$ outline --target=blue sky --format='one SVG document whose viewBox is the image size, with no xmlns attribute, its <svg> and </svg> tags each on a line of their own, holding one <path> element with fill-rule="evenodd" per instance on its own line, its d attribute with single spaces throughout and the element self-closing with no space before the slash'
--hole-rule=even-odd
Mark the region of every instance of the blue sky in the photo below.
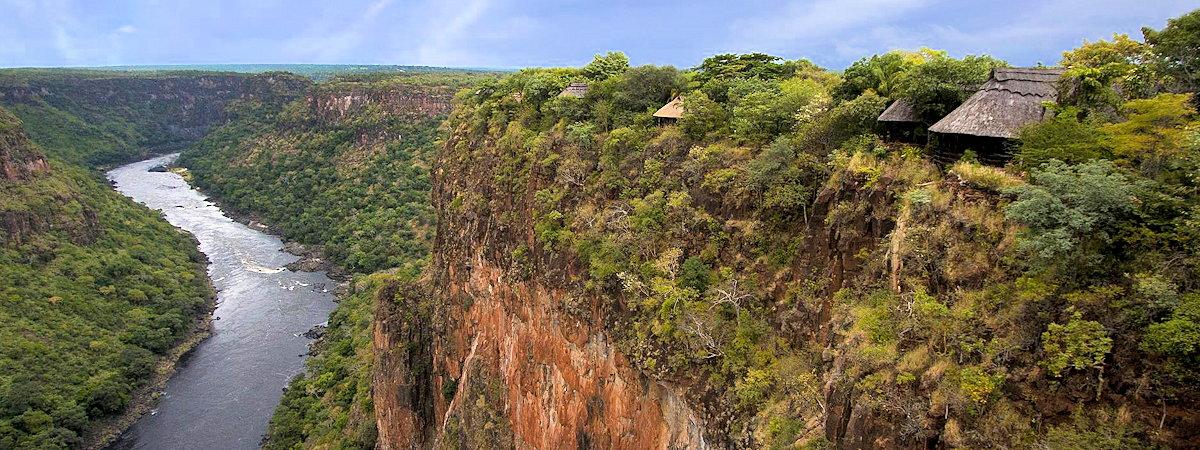
<svg viewBox="0 0 1200 450">
<path fill-rule="evenodd" d="M 0 66 L 74 66 L 152 64 L 274 63 L 359 63 L 511 68 L 529 66 L 581 65 L 597 52 L 624 50 L 635 64 L 669 64 L 687 68 L 715 53 L 760 51 L 790 58 L 804 57 L 837 70 L 862 56 L 894 49 L 912 49 L 924 46 L 948 50 L 955 55 L 988 53 L 1018 65 L 1056 62 L 1063 50 L 1122 31 L 1138 36 L 1141 25 L 1161 28 L 1168 19 L 1200 6 L 1196 0 L 1015 0 L 1000 1 L 928 0 L 690 0 L 556 0 L 353 0 L 293 1 L 281 0 L 0 0 Z"/>
</svg>

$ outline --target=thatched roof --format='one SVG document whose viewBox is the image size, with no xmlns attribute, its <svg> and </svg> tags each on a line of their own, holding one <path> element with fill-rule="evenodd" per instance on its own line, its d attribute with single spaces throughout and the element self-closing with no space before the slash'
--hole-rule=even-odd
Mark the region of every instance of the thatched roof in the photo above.
<svg viewBox="0 0 1200 450">
<path fill-rule="evenodd" d="M 588 91 L 589 85 L 585 83 L 577 83 L 571 83 L 559 93 L 559 97 L 568 96 L 578 98 L 583 98 Z"/>
<path fill-rule="evenodd" d="M 989 137 L 1012 138 L 1017 136 L 1021 128 L 1029 124 L 1043 120 L 1046 112 L 1041 102 L 1057 100 L 1057 81 L 1065 70 L 1056 68 L 998 68 L 993 70 L 991 77 L 978 91 L 952 112 L 930 127 L 929 131 L 945 134 L 960 134 Z"/>
<path fill-rule="evenodd" d="M 876 119 L 881 122 L 921 122 L 911 102 L 905 99 L 897 99 Z"/>
<path fill-rule="evenodd" d="M 657 118 L 678 119 L 683 115 L 684 111 L 682 97 L 676 97 L 655 112 L 653 116 Z"/>
</svg>

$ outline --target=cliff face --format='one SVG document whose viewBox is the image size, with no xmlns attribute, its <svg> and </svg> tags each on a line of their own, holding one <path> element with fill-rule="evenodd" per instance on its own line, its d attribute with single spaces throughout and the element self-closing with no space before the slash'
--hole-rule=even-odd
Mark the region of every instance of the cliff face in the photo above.
<svg viewBox="0 0 1200 450">
<path fill-rule="evenodd" d="M 450 110 L 454 89 L 447 86 L 434 86 L 426 87 L 408 86 L 378 87 L 350 85 L 336 86 L 316 90 L 307 97 L 307 104 L 319 119 L 327 123 L 335 123 L 358 117 L 364 114 L 381 113 L 407 119 L 424 120 L 434 117 L 446 115 Z"/>
<path fill-rule="evenodd" d="M 0 107 L 0 169 L 3 175 L 0 179 L 0 192 L 12 197 L 0 203 L 0 227 L 5 232 L 0 238 L 0 244 L 17 245 L 25 242 L 35 235 L 53 230 L 63 232 L 72 241 L 78 244 L 93 242 L 100 232 L 95 210 L 85 206 L 78 209 L 75 214 L 66 215 L 49 212 L 72 202 L 76 193 L 68 191 L 50 192 L 39 192 L 38 181 L 53 172 L 45 156 L 37 146 L 29 140 L 19 119 Z M 51 199 L 50 208 L 36 200 Z"/>
<path fill-rule="evenodd" d="M 432 407 L 433 385 L 419 385 L 416 380 L 428 380 L 429 363 L 418 365 L 411 362 L 428 360 L 430 329 L 424 321 L 386 321 L 390 314 L 416 314 L 416 308 L 392 308 L 371 328 L 375 297 L 396 299 L 398 290 L 389 280 L 398 272 L 409 273 L 428 255 L 434 214 L 429 203 L 430 179 L 428 170 L 439 134 L 438 125 L 448 111 L 452 95 L 464 82 L 449 74 L 416 82 L 407 75 L 362 81 L 337 80 L 305 87 L 292 97 L 271 101 L 234 103 L 235 117 L 182 154 L 179 163 L 189 168 L 197 185 L 223 201 L 227 209 L 253 214 L 288 238 L 321 250 L 325 259 L 341 273 L 364 274 L 390 268 L 392 273 L 371 275 L 369 284 L 356 277 L 354 293 L 342 300 L 330 319 L 328 332 L 305 374 L 290 385 L 268 431 L 264 448 L 326 447 L 330 445 L 370 448 L 375 443 L 376 429 L 371 391 L 381 389 L 408 394 L 391 401 Z M 411 436 L 420 427 L 379 430 L 389 440 L 397 434 Z M 388 377 L 374 376 L 372 365 L 386 364 Z M 408 422 L 433 414 L 408 414 Z M 372 354 L 395 355 L 390 359 L 373 358 Z M 385 408 L 384 413 L 403 414 L 397 409 Z M 353 346 L 353 356 L 343 353 Z M 402 421 L 388 415 L 385 420 Z"/>
<path fill-rule="evenodd" d="M 640 375 L 614 347 L 603 329 L 566 314 L 560 307 L 571 296 L 566 290 L 541 283 L 514 280 L 504 268 L 488 260 L 481 249 L 452 255 L 437 253 L 442 273 L 432 281 L 438 292 L 419 301 L 406 300 L 396 304 L 383 296 L 377 311 L 375 338 L 377 359 L 374 393 L 381 447 L 396 449 L 461 444 L 474 449 L 488 446 L 550 448 L 708 448 L 703 435 L 704 424 L 674 388 Z M 482 243 L 454 233 L 438 244 L 438 250 L 469 248 Z M 411 286 L 405 296 L 426 295 Z M 428 319 L 436 325 L 432 331 L 422 331 Z M 431 314 L 412 314 L 423 307 Z"/>
<path fill-rule="evenodd" d="M 494 182 L 494 174 L 505 169 L 497 159 L 461 160 L 455 146 L 484 145 L 480 142 L 466 143 L 457 131 L 443 147 L 435 177 L 433 201 L 438 213 L 438 231 L 428 278 L 422 284 L 399 287 L 397 299 L 381 295 L 376 311 L 375 334 L 376 358 L 374 395 L 381 447 L 398 449 L 450 445 L 532 448 L 707 448 L 705 419 L 690 407 L 679 387 L 644 375 L 618 350 L 608 327 L 617 320 L 603 298 L 584 293 L 573 280 L 586 276 L 576 258 L 528 250 L 537 247 L 533 227 L 514 227 L 496 220 L 501 215 L 516 223 L 533 224 L 534 192 L 551 181 L 539 178 L 520 188 L 523 194 L 507 195 Z M 461 212 L 462 196 L 495 206 L 487 215 Z"/>
<path fill-rule="evenodd" d="M 50 168 L 43 154 L 32 143 L 22 128 L 18 119 L 5 110 L 0 109 L 0 169 L 5 180 L 13 181 L 26 179 L 39 174 L 49 172 Z"/>
</svg>

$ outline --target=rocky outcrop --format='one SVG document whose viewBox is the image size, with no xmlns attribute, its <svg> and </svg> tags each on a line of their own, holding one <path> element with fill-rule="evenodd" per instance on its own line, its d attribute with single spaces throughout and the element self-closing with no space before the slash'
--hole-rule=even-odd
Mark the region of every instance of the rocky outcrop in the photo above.
<svg viewBox="0 0 1200 450">
<path fill-rule="evenodd" d="M 450 110 L 454 92 L 453 88 L 441 86 L 398 85 L 385 88 L 356 86 L 350 83 L 333 85 L 315 92 L 309 96 L 307 100 L 313 114 L 325 123 L 335 123 L 373 113 L 384 114 L 407 119 L 424 119 L 446 115 Z"/>
<path fill-rule="evenodd" d="M 86 204 L 76 207 L 71 215 L 46 213 L 76 201 L 75 192 L 67 191 L 37 192 L 42 189 L 35 184 L 51 174 L 51 168 L 44 154 L 27 136 L 20 121 L 4 109 L 0 108 L 0 180 L 0 197 L 9 196 L 13 201 L 5 202 L 0 209 L 0 244 L 18 245 L 41 233 L 53 231 L 61 232 L 71 241 L 77 244 L 86 244 L 94 242 L 102 231 L 95 210 Z M 51 206 L 26 203 L 31 202 L 37 203 L 42 198 L 51 200 Z M 63 189 L 62 185 L 55 184 L 53 189 Z M 30 190 L 38 194 L 30 196 Z"/>
<path fill-rule="evenodd" d="M 498 196 L 491 177 L 480 175 L 493 169 L 485 162 L 443 161 L 435 175 L 434 203 L 438 211 L 438 229 L 429 272 L 421 286 L 398 287 L 396 297 L 381 296 L 376 310 L 374 396 L 380 447 L 393 449 L 450 447 L 475 448 L 709 448 L 705 418 L 692 408 L 680 388 L 645 375 L 621 352 L 607 330 L 614 320 L 600 299 L 577 293 L 573 280 L 582 275 L 578 261 L 550 259 L 533 262 L 536 270 L 512 262 L 514 251 L 535 246 L 532 229 L 511 229 L 487 215 L 458 214 L 453 205 L 461 194 L 494 198 L 519 218 L 529 216 L 535 188 L 528 189 L 530 195 Z"/>
<path fill-rule="evenodd" d="M 50 167 L 45 157 L 34 145 L 21 127 L 19 120 L 4 109 L 0 109 L 0 172 L 5 180 L 13 181 L 28 179 L 39 174 L 49 172 Z"/>
</svg>

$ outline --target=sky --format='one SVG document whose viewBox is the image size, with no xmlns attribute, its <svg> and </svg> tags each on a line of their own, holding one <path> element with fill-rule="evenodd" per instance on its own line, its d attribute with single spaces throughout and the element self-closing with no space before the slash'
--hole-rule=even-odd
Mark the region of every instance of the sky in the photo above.
<svg viewBox="0 0 1200 450">
<path fill-rule="evenodd" d="M 891 50 L 927 47 L 948 50 L 952 55 L 991 54 L 1014 65 L 1055 64 L 1064 50 L 1120 32 L 1139 37 L 1141 26 L 1163 27 L 1168 19 L 1200 7 L 1198 0 L 790 0 L 332 0 L 310 1 L 288 0 L 0 0 L 0 67 L 92 66 L 157 64 L 282 63 L 384 64 L 503 68 L 583 65 L 599 52 L 623 50 L 633 63 L 693 67 L 708 56 L 721 53 L 763 52 L 791 59 L 806 58 L 831 69 L 839 69 L 864 56 Z"/>
</svg>

